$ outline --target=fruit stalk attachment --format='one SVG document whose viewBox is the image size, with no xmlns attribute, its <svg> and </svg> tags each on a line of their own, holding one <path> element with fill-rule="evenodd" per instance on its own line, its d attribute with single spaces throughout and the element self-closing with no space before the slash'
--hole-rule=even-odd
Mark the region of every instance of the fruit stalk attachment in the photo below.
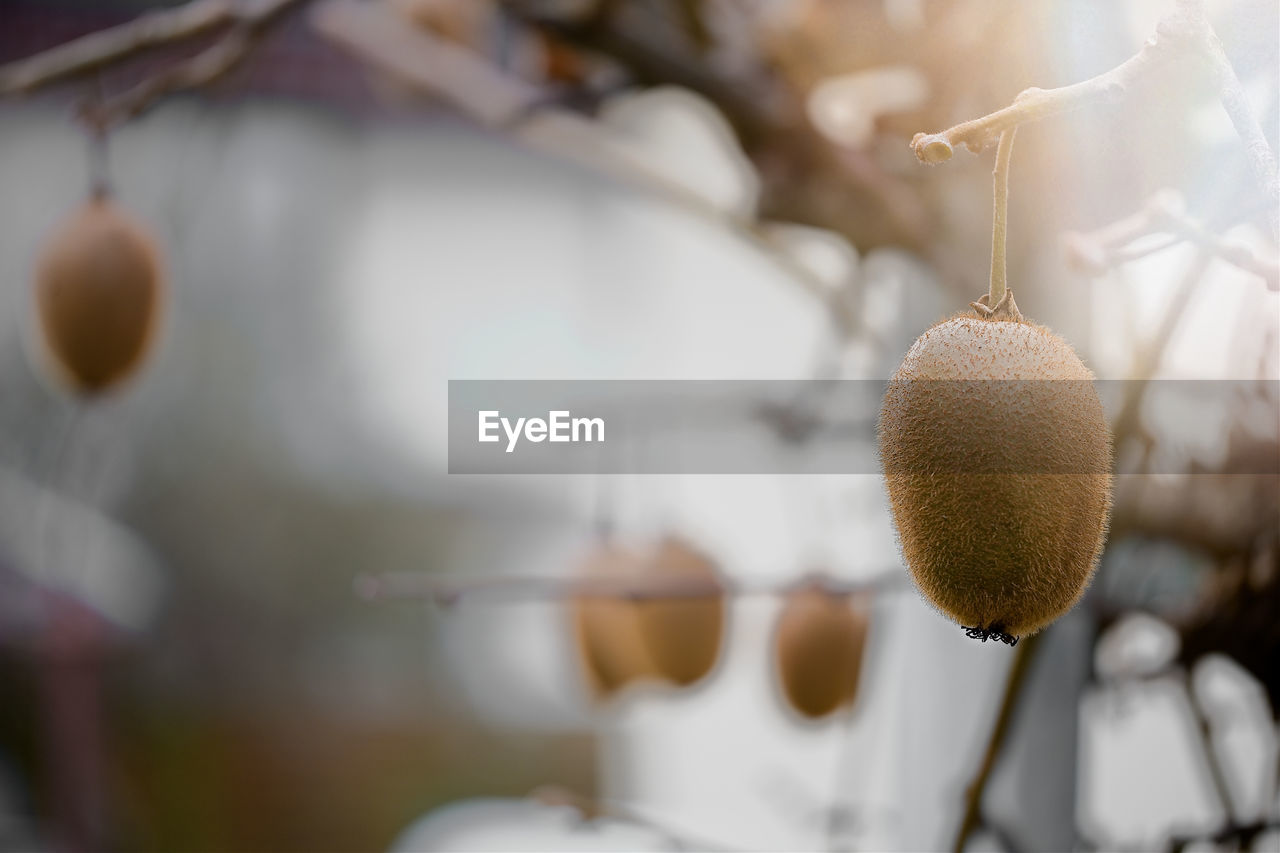
<svg viewBox="0 0 1280 853">
<path fill-rule="evenodd" d="M 111 194 L 111 186 L 107 132 L 105 128 L 94 125 L 86 128 L 86 137 L 88 160 L 89 194 L 90 198 L 99 200 L 108 198 Z"/>
<path fill-rule="evenodd" d="M 1012 147 L 1017 129 L 1016 125 L 1002 132 L 999 140 L 993 174 L 994 207 L 993 218 L 992 250 L 988 304 L 994 308 L 1000 305 L 1007 291 L 1006 239 L 1007 231 L 1008 183 Z"/>
</svg>

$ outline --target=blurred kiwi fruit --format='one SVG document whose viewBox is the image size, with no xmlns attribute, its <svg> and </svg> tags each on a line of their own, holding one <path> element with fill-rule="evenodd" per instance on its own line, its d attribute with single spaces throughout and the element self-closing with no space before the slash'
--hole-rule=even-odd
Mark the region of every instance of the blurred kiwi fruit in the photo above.
<svg viewBox="0 0 1280 853">
<path fill-rule="evenodd" d="M 680 538 L 666 537 L 651 549 L 635 550 L 613 543 L 600 545 L 580 567 L 579 577 L 603 582 L 599 589 L 574 595 L 571 605 L 575 634 L 583 667 L 596 696 L 605 700 L 635 682 L 648 679 L 686 688 L 704 678 L 713 669 L 720 653 L 725 622 L 724 594 L 715 562 Z"/>
<path fill-rule="evenodd" d="M 576 595 L 571 602 L 572 617 L 579 654 L 585 674 L 597 698 L 607 699 L 639 679 L 657 676 L 657 669 L 643 635 L 639 606 L 636 601 L 624 595 L 600 593 Z M 580 567 L 580 577 L 590 580 L 623 581 L 642 575 L 643 564 L 639 555 L 618 545 L 606 543 L 593 552 Z"/>
<path fill-rule="evenodd" d="M 789 706 L 806 718 L 817 719 L 827 716 L 839 708 L 851 705 L 856 697 L 864 650 L 870 620 L 869 607 L 862 597 L 831 589 L 820 580 L 805 583 L 787 594 L 777 621 L 774 638 L 775 665 L 780 687 Z"/>
<path fill-rule="evenodd" d="M 725 622 L 725 601 L 715 562 L 684 540 L 668 536 L 645 558 L 645 580 L 671 584 L 675 595 L 643 598 L 639 604 L 641 633 L 659 676 L 678 686 L 689 686 L 705 677 L 713 668 L 719 658 Z"/>
<path fill-rule="evenodd" d="M 139 369 L 155 338 L 164 295 L 164 284 L 159 253 L 147 230 L 117 206 L 107 195 L 99 193 L 92 197 L 61 224 L 46 245 L 36 267 L 35 304 L 43 343 L 60 377 L 79 393 L 93 395 L 105 392 L 132 376 Z"/>
</svg>

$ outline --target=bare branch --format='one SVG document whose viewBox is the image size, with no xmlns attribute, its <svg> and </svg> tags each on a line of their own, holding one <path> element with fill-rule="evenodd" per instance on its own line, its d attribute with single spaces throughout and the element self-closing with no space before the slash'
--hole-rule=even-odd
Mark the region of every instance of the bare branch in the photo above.
<svg viewBox="0 0 1280 853">
<path fill-rule="evenodd" d="M 1120 460 L 1120 451 L 1128 438 L 1142 435 L 1141 411 L 1147 388 L 1159 367 L 1165 352 L 1182 318 L 1196 288 L 1212 260 L 1212 254 L 1201 249 L 1186 268 L 1154 333 L 1139 349 L 1134 358 L 1129 381 L 1125 383 L 1125 396 L 1120 408 L 1111 425 L 1116 461 Z"/>
<path fill-rule="evenodd" d="M 1069 232 L 1062 239 L 1069 263 L 1083 273 L 1097 276 L 1115 266 L 1147 256 L 1187 241 L 1194 243 L 1223 260 L 1245 271 L 1258 275 L 1272 292 L 1280 290 L 1280 259 L 1263 257 L 1250 246 L 1242 242 L 1223 238 L 1187 215 L 1184 202 L 1174 190 L 1165 190 L 1153 196 L 1138 212 L 1090 233 Z M 1172 235 L 1170 240 L 1139 247 L 1131 246 L 1144 238 L 1160 234 Z"/>
<path fill-rule="evenodd" d="M 1042 633 L 1027 638 L 1016 648 L 1006 684 L 993 726 L 979 767 L 965 793 L 965 809 L 952 846 L 953 853 L 962 853 L 970 836 L 980 825 L 982 798 L 998 757 L 1002 750 L 1033 659 L 1043 637 Z"/>
<path fill-rule="evenodd" d="M 464 598 L 481 597 L 496 601 L 558 601 L 573 598 L 618 598 L 638 601 L 660 599 L 773 596 L 786 595 L 798 586 L 813 581 L 812 577 L 778 583 L 749 584 L 729 579 L 711 580 L 645 576 L 593 577 L 519 576 L 453 576 L 427 572 L 397 572 L 381 574 L 360 574 L 354 579 L 353 588 L 358 597 L 371 601 L 404 600 L 427 600 L 447 607 Z M 906 588 L 908 583 L 902 571 L 890 568 L 869 579 L 849 581 L 821 575 L 818 582 L 835 595 L 875 590 L 886 591 Z"/>
<path fill-rule="evenodd" d="M 1207 836 L 1174 836 L 1169 839 L 1168 846 L 1169 853 L 1181 853 L 1189 846 L 1209 842 L 1216 845 L 1228 845 L 1234 842 L 1234 846 L 1226 849 L 1250 850 L 1254 841 L 1262 834 L 1280 830 L 1280 819 L 1271 818 L 1242 823 L 1232 822 L 1222 829 Z"/>
<path fill-rule="evenodd" d="M 1111 70 L 1086 81 L 1055 89 L 1028 88 L 1019 94 L 1011 105 L 985 116 L 959 124 L 938 133 L 917 133 L 911 143 L 911 148 L 921 162 L 932 165 L 951 160 L 956 146 L 963 145 L 975 154 L 999 139 L 1004 132 L 1021 124 L 1096 103 L 1110 103 L 1120 100 L 1132 84 L 1168 59 L 1169 53 L 1159 41 L 1149 40 L 1138 54 Z"/>
<path fill-rule="evenodd" d="M 1250 168 L 1268 203 L 1269 220 L 1274 238 L 1280 241 L 1280 179 L 1277 174 L 1276 156 L 1269 146 L 1258 119 L 1250 107 L 1241 83 L 1223 49 L 1221 42 L 1204 17 L 1203 3 L 1194 3 L 1191 13 L 1203 29 L 1206 43 L 1204 52 L 1210 61 L 1219 90 L 1219 98 L 1237 133 L 1243 142 Z"/>
<path fill-rule="evenodd" d="M 825 301 L 839 328 L 846 328 L 850 318 L 840 315 L 827 285 L 808 269 L 781 253 L 765 227 L 755 220 L 722 208 L 655 170 L 621 139 L 596 122 L 557 106 L 543 90 L 495 68 L 487 59 L 469 49 L 410 26 L 385 5 L 344 0 L 333 0 L 316 9 L 311 22 L 322 35 L 368 64 L 444 101 L 484 126 L 513 135 L 529 147 L 560 159 L 567 159 L 628 184 L 656 194 L 699 217 L 724 227 L 766 256 L 805 290 Z"/>
<path fill-rule="evenodd" d="M 1209 62 L 1224 108 L 1245 145 L 1249 165 L 1270 204 L 1269 217 L 1273 235 L 1280 236 L 1280 185 L 1277 181 L 1276 158 L 1248 104 L 1242 86 L 1204 12 L 1203 0 L 1179 0 L 1177 10 L 1160 21 L 1154 34 L 1134 56 L 1109 71 L 1082 82 L 1055 89 L 1030 88 L 1020 93 L 1011 105 L 983 117 L 964 122 L 938 133 L 917 133 L 910 144 L 919 161 L 934 165 L 952 159 L 955 147 L 962 144 L 975 154 L 997 140 L 1004 132 L 1023 123 L 1097 103 L 1115 102 L 1128 94 L 1135 83 L 1171 61 L 1191 59 Z"/>
<path fill-rule="evenodd" d="M 161 97 L 175 92 L 205 87 L 231 71 L 247 56 L 265 32 L 287 9 L 309 0 L 259 0 L 237 3 L 227 0 L 194 0 L 186 5 L 170 10 L 149 12 L 125 24 L 94 33 L 0 68 L 0 96 L 26 94 L 44 86 L 124 60 L 161 45 L 187 40 L 229 24 L 234 27 L 225 37 L 188 60 L 163 70 L 121 94 L 80 108 L 81 117 L 98 130 L 136 116 Z"/>
<path fill-rule="evenodd" d="M 1190 670 L 1183 670 L 1183 686 L 1188 704 L 1195 719 L 1199 744 L 1205 764 L 1208 770 L 1214 793 L 1223 811 L 1226 824 L 1230 825 L 1235 822 L 1235 812 L 1225 772 L 1214 745 L 1211 721 L 1193 684 Z"/>
<path fill-rule="evenodd" d="M 1201 10 L 1202 0 L 1181 0 L 1178 10 L 1158 22 L 1155 34 L 1146 41 L 1138 53 L 1115 68 L 1082 82 L 1054 89 L 1029 88 L 1019 94 L 1011 105 L 988 115 L 959 124 L 939 133 L 917 133 L 910 144 L 919 161 L 929 164 L 939 164 L 952 158 L 955 147 L 962 144 L 972 152 L 977 153 L 997 140 L 1004 131 L 1024 123 L 1097 103 L 1115 102 L 1124 97 L 1137 82 L 1176 57 L 1192 54 L 1205 55 L 1212 32 Z"/>
<path fill-rule="evenodd" d="M 35 55 L 0 67 L 0 96 L 25 94 L 48 84 L 86 73 L 161 45 L 188 39 L 230 23 L 235 17 L 236 7 L 232 0 L 193 0 L 185 5 L 175 8 L 148 12 L 124 24 L 84 36 Z"/>
<path fill-rule="evenodd" d="M 627 69 L 639 85 L 675 85 L 695 92 L 712 102 L 734 128 L 745 152 L 756 159 L 769 159 L 784 150 L 794 171 L 784 180 L 766 181 L 760 205 L 768 217 L 824 228 L 852 237 L 875 231 L 887 232 L 879 241 L 923 250 L 931 245 L 928 220 L 916 194 L 905 182 L 888 174 L 868 152 L 834 146 L 804 116 L 804 106 L 786 86 L 749 93 L 741 80 L 728 77 L 683 51 L 673 49 L 672 40 L 647 35 L 619 20 L 615 3 L 598 4 L 595 14 L 570 18 L 549 16 L 535 4 L 504 0 L 503 8 L 514 17 L 588 53 L 606 56 Z M 814 197 L 840 198 L 840 204 L 816 202 Z M 858 209 L 877 211 L 873 219 Z"/>
<path fill-rule="evenodd" d="M 80 109 L 80 116 L 91 126 L 100 130 L 138 116 L 163 96 L 181 91 L 207 86 L 230 71 L 249 53 L 253 40 L 245 30 L 236 29 L 191 59 L 164 70 L 118 95 L 99 101 L 86 102 Z"/>
<path fill-rule="evenodd" d="M 86 104 L 81 109 L 81 117 L 98 130 L 136 117 L 166 95 L 208 86 L 232 71 L 250 54 L 272 24 L 289 8 L 310 0 L 265 0 L 250 9 L 240 12 L 236 17 L 237 23 L 231 31 L 211 46 L 189 59 L 162 71 L 120 94 L 99 102 Z"/>
</svg>

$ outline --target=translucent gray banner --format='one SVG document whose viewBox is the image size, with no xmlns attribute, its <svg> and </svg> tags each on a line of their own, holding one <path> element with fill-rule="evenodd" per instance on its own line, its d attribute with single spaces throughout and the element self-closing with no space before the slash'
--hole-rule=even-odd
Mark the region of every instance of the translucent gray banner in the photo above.
<svg viewBox="0 0 1280 853">
<path fill-rule="evenodd" d="M 468 381 L 449 381 L 449 474 L 877 474 L 882 472 L 875 429 L 889 380 L 769 381 Z M 1180 380 L 1089 382 L 1011 380 L 907 383 L 924 426 L 955 438 L 955 451 L 901 464 L 898 473 L 1090 474 L 1111 469 L 1110 458 L 1041 453 L 1035 440 L 1068 422 L 1060 401 L 1083 399 L 1089 385 L 1097 393 L 1105 420 L 1114 426 L 1128 407 L 1139 430 L 1153 439 L 1157 452 L 1146 455 L 1145 473 L 1181 473 L 1226 470 L 1233 474 L 1280 475 L 1280 455 L 1275 436 L 1280 419 L 1280 381 L 1224 381 Z"/>
</svg>

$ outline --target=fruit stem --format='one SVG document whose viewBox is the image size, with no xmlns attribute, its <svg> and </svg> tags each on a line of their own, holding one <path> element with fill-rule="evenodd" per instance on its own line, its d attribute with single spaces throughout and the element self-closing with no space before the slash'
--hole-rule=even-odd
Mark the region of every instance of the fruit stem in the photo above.
<svg viewBox="0 0 1280 853">
<path fill-rule="evenodd" d="M 111 194 L 108 141 L 105 128 L 93 126 L 87 129 L 89 191 L 91 199 L 100 200 L 108 198 Z"/>
<path fill-rule="evenodd" d="M 1007 287 L 1006 244 L 1008 192 L 1008 180 L 1012 146 L 1017 127 L 1013 126 L 1002 132 L 999 141 L 993 174 L 994 196 L 994 205 L 991 266 L 988 305 L 994 308 L 1005 295 Z"/>
</svg>

